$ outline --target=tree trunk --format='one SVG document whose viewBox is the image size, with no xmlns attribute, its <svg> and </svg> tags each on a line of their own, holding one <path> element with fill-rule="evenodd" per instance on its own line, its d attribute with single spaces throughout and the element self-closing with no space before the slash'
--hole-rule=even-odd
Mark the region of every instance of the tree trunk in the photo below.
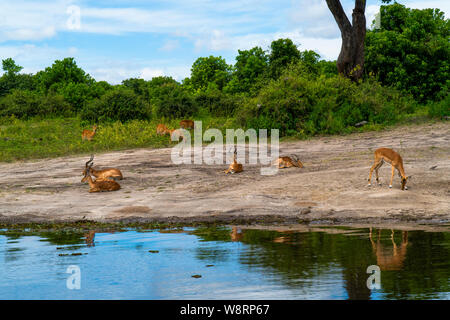
<svg viewBox="0 0 450 320">
<path fill-rule="evenodd" d="M 359 80 L 362 77 L 364 64 L 364 43 L 366 32 L 366 23 L 365 12 L 366 0 L 355 0 L 355 8 L 353 9 L 352 20 L 351 24 L 345 13 L 339 0 L 326 0 L 327 4 L 335 19 L 341 32 L 342 42 L 341 52 L 340 53 L 337 62 L 337 68 L 339 73 L 355 81 Z"/>
</svg>

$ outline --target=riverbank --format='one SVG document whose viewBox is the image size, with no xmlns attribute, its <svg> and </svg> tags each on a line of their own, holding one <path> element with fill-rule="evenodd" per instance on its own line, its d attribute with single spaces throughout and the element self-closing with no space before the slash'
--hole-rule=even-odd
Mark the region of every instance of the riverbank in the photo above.
<svg viewBox="0 0 450 320">
<path fill-rule="evenodd" d="M 380 132 L 357 133 L 345 136 L 321 137 L 303 141 L 284 142 L 280 144 L 280 154 L 297 154 L 305 167 L 281 170 L 275 176 L 264 176 L 260 174 L 260 165 L 244 165 L 244 172 L 226 176 L 223 171 L 228 165 L 175 165 L 170 160 L 171 149 L 137 149 L 95 154 L 95 164 L 99 167 L 119 167 L 126 178 L 120 182 L 122 187 L 119 191 L 107 193 L 88 193 L 89 187 L 80 182 L 83 167 L 89 156 L 72 156 L 43 160 L 0 164 L 0 222 L 5 224 L 24 223 L 57 223 L 81 221 L 136 223 L 191 223 L 195 222 L 240 223 L 312 223 L 335 224 L 361 223 L 380 224 L 421 223 L 444 224 L 450 222 L 450 126 L 446 121 L 432 124 L 408 125 Z M 406 174 L 414 176 L 408 184 L 409 190 L 401 192 L 398 176 L 394 177 L 394 187 L 389 190 L 390 166 L 385 164 L 380 170 L 382 186 L 367 187 L 367 176 L 373 160 L 373 151 L 380 147 L 391 147 L 403 156 Z"/>
</svg>

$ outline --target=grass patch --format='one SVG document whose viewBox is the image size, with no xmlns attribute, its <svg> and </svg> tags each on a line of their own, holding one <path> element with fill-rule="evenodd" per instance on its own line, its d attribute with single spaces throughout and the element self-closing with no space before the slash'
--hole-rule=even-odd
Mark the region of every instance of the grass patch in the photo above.
<svg viewBox="0 0 450 320">
<path fill-rule="evenodd" d="M 87 123 L 79 118 L 61 118 L 21 120 L 14 118 L 0 118 L 0 162 L 9 162 L 21 160 L 49 158 L 71 155 L 146 147 L 159 148 L 173 146 L 176 142 L 171 142 L 169 136 L 160 136 L 156 134 L 156 128 L 159 123 L 164 123 L 170 128 L 178 128 L 180 119 L 172 120 L 133 120 L 126 123 L 116 122 L 103 123 L 98 125 L 97 133 L 92 141 L 82 141 L 81 134 L 84 129 L 91 129 L 92 125 Z M 203 131 L 210 128 L 223 129 L 227 127 L 232 127 L 232 121 L 227 118 L 210 118 L 198 119 L 203 121 Z"/>
</svg>

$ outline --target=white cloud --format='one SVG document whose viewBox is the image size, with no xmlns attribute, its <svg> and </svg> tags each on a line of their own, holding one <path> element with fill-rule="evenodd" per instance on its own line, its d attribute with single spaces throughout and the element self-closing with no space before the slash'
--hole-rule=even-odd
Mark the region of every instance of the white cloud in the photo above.
<svg viewBox="0 0 450 320">
<path fill-rule="evenodd" d="M 180 44 L 181 43 L 177 40 L 170 39 L 166 41 L 161 48 L 158 49 L 161 51 L 170 52 L 175 50 L 175 49 L 179 48 Z"/>
<path fill-rule="evenodd" d="M 154 77 L 163 76 L 164 74 L 163 70 L 159 69 L 154 69 L 146 67 L 147 68 L 143 68 L 140 72 L 139 78 L 141 78 L 145 80 L 150 80 Z"/>
</svg>

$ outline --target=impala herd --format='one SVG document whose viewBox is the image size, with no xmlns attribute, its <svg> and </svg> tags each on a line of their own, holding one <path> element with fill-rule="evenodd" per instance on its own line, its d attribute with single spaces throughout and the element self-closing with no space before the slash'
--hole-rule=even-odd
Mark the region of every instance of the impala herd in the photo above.
<svg viewBox="0 0 450 320">
<path fill-rule="evenodd" d="M 92 168 L 93 164 L 94 156 L 92 154 L 90 160 L 86 162 L 82 175 L 83 175 L 81 182 L 88 183 L 90 187 L 89 192 L 117 191 L 122 187 L 115 180 L 122 180 L 123 176 L 120 170 L 116 168 L 108 168 L 100 170 L 96 170 Z M 393 177 L 396 169 L 401 179 L 401 190 L 407 190 L 406 183 L 411 177 L 405 175 L 402 158 L 398 153 L 391 149 L 387 148 L 379 148 L 374 152 L 375 158 L 374 163 L 370 169 L 368 181 L 368 186 L 371 186 L 371 180 L 373 171 L 375 170 L 377 183 L 381 185 L 379 178 L 378 171 L 385 161 L 392 165 L 392 171 L 389 188 L 392 188 Z M 299 160 L 297 155 L 293 154 L 290 156 L 284 156 L 280 157 L 272 163 L 280 169 L 294 167 L 299 168 L 303 168 L 303 163 Z M 163 136 L 168 134 L 172 137 L 175 132 L 182 140 L 184 138 L 180 129 L 170 129 L 164 124 L 157 124 L 156 133 Z M 227 174 L 239 173 L 243 171 L 243 165 L 237 162 L 237 149 L 235 145 L 233 160 L 228 169 L 224 171 Z M 93 130 L 84 130 L 82 133 L 82 140 L 86 140 L 91 141 L 96 134 L 97 126 L 93 125 Z M 181 129 L 194 129 L 194 121 L 190 120 L 183 120 L 179 123 Z M 94 176 L 95 180 L 91 177 Z"/>
</svg>

